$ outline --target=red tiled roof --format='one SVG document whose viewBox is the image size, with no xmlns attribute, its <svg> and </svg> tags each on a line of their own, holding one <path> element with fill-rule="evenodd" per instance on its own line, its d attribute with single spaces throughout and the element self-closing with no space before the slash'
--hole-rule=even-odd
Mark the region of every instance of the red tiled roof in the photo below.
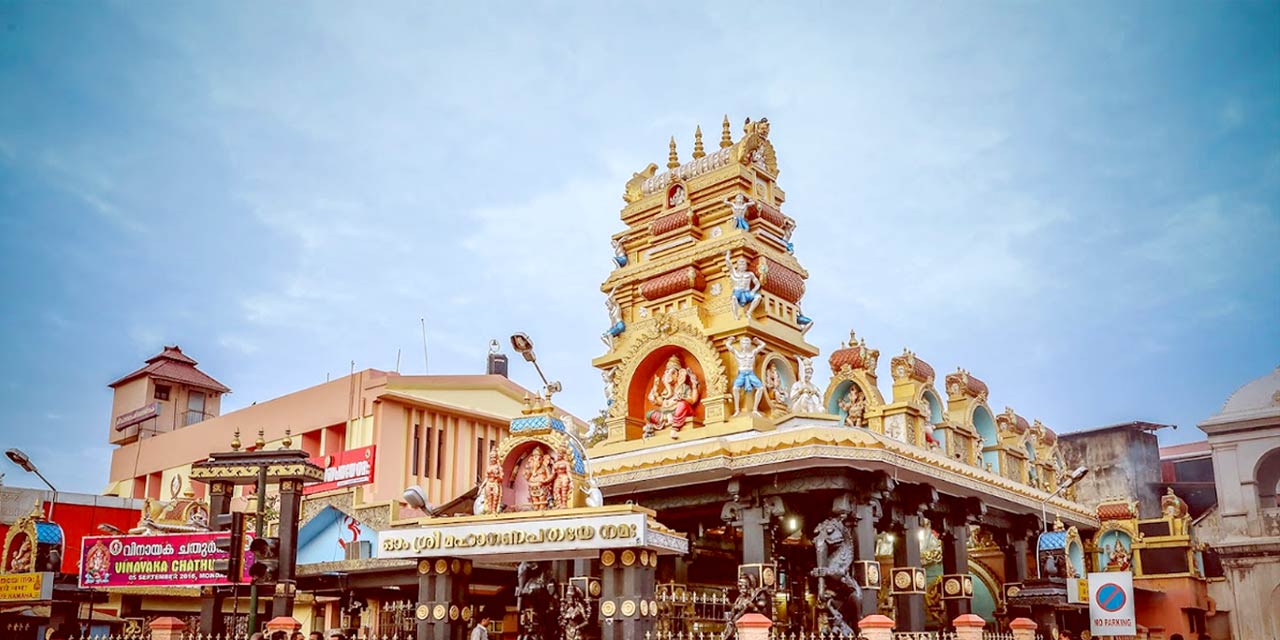
<svg viewBox="0 0 1280 640">
<path fill-rule="evenodd" d="M 1207 440 L 1201 441 L 1167 446 L 1159 448 L 1159 455 L 1161 459 L 1176 457 L 1192 456 L 1195 454 L 1210 454 L 1211 449 Z"/>
<path fill-rule="evenodd" d="M 1097 516 L 1100 520 L 1127 519 L 1137 517 L 1130 509 L 1130 505 L 1126 503 L 1102 503 L 1097 508 Z"/>
<path fill-rule="evenodd" d="M 197 361 L 184 354 L 178 345 L 164 347 L 162 352 L 148 359 L 145 366 L 107 385 L 113 388 L 144 375 L 171 381 L 190 386 L 226 393 L 231 392 L 229 388 L 196 368 Z"/>
</svg>

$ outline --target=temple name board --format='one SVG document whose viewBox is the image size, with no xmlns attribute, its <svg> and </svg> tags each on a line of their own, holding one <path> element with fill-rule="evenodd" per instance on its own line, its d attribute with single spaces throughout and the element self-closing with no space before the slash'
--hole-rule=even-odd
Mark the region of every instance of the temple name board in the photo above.
<svg viewBox="0 0 1280 640">
<path fill-rule="evenodd" d="M 378 558 L 464 557 L 485 556 L 497 558 L 525 553 L 533 553 L 544 559 L 579 557 L 594 557 L 599 550 L 613 548 L 652 548 L 658 551 L 683 553 L 687 551 L 687 541 L 682 538 L 651 529 L 644 513 L 582 517 L 553 517 L 523 520 L 448 524 L 418 528 L 381 531 L 378 537 Z"/>
<path fill-rule="evenodd" d="M 215 562 L 226 559 L 227 554 L 216 549 L 216 540 L 230 536 L 229 531 L 185 534 L 85 537 L 83 542 L 79 583 L 82 588 L 101 588 L 147 586 L 212 586 L 228 584 L 227 577 L 215 569 Z M 246 548 L 243 552 L 245 561 L 242 581 L 249 582 L 248 568 L 252 563 L 252 555 Z M 251 537 L 246 537 L 246 546 Z"/>
<path fill-rule="evenodd" d="M 0 602 L 16 602 L 50 600 L 52 598 L 53 574 L 49 572 L 38 572 L 36 573 L 21 573 L 0 575 Z"/>
<path fill-rule="evenodd" d="M 117 416 L 115 422 L 115 430 L 120 431 L 160 415 L 160 403 L 155 402 Z"/>
<path fill-rule="evenodd" d="M 376 446 L 367 446 L 341 452 L 337 454 L 310 458 L 311 462 L 324 469 L 324 480 L 319 483 L 305 486 L 303 493 L 307 495 L 342 488 L 370 483 L 373 479 Z"/>
</svg>

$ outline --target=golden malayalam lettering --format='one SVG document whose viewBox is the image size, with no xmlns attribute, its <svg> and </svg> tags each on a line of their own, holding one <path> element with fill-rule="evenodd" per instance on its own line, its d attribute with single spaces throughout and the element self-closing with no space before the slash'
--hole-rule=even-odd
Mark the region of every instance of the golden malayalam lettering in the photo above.
<svg viewBox="0 0 1280 640">
<path fill-rule="evenodd" d="M 412 532 L 402 537 L 388 536 L 382 539 L 381 548 L 384 552 L 403 553 L 409 552 L 420 553 L 431 550 L 448 549 L 462 549 L 584 542 L 596 539 L 616 541 L 638 538 L 639 525 L 630 523 L 617 524 L 603 524 L 598 526 L 587 524 L 534 528 L 529 530 L 513 529 L 498 531 L 451 533 L 442 531 Z"/>
</svg>

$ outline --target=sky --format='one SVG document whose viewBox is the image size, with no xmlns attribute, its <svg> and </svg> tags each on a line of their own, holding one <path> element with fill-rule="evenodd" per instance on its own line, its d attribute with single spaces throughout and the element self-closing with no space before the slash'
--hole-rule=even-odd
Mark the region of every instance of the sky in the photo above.
<svg viewBox="0 0 1280 640">
<path fill-rule="evenodd" d="M 803 309 L 817 321 L 808 339 L 829 354 L 852 330 L 882 352 L 880 374 L 886 392 L 889 358 L 910 347 L 943 375 L 961 366 L 989 383 L 994 410 L 1007 406 L 1060 432 L 1132 420 L 1178 424 L 1159 433 L 1164 444 L 1204 438 L 1194 425 L 1215 413 L 1232 390 L 1280 365 L 1280 4 L 1236 2 L 664 3 L 0 2 L 0 354 L 0 446 L 23 448 L 60 490 L 98 492 L 108 483 L 111 382 L 174 342 L 231 389 L 224 412 L 370 367 L 412 373 L 482 373 L 488 341 L 522 330 L 534 338 L 544 371 L 565 384 L 561 404 L 587 418 L 604 406 L 599 374 L 589 366 L 608 322 L 599 285 L 609 275 L 625 180 L 652 161 L 663 165 L 673 134 L 686 160 L 698 125 L 715 140 L 721 120 L 769 117 L 798 258 L 810 273 Z M 517 357 L 511 376 L 532 389 L 537 375 Z M 7 483 L 36 486 L 38 481 L 4 461 Z M 419 318 L 425 318 L 429 356 L 424 364 Z"/>
</svg>

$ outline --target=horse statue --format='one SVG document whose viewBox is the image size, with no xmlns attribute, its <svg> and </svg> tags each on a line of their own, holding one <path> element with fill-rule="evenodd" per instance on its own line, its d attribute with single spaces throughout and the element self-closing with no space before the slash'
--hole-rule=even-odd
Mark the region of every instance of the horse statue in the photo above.
<svg viewBox="0 0 1280 640">
<path fill-rule="evenodd" d="M 521 562 L 517 569 L 517 602 L 519 635 L 517 640 L 553 640 L 559 637 L 559 609 L 558 584 L 551 574 L 548 563 L 542 562 Z"/>
<path fill-rule="evenodd" d="M 855 632 L 848 621 L 860 619 L 862 590 L 853 572 L 854 550 L 854 540 L 851 529 L 843 518 L 831 517 L 819 524 L 814 533 L 816 567 L 811 573 L 819 581 L 819 601 L 828 614 L 828 631 L 842 635 L 851 635 Z"/>
</svg>

